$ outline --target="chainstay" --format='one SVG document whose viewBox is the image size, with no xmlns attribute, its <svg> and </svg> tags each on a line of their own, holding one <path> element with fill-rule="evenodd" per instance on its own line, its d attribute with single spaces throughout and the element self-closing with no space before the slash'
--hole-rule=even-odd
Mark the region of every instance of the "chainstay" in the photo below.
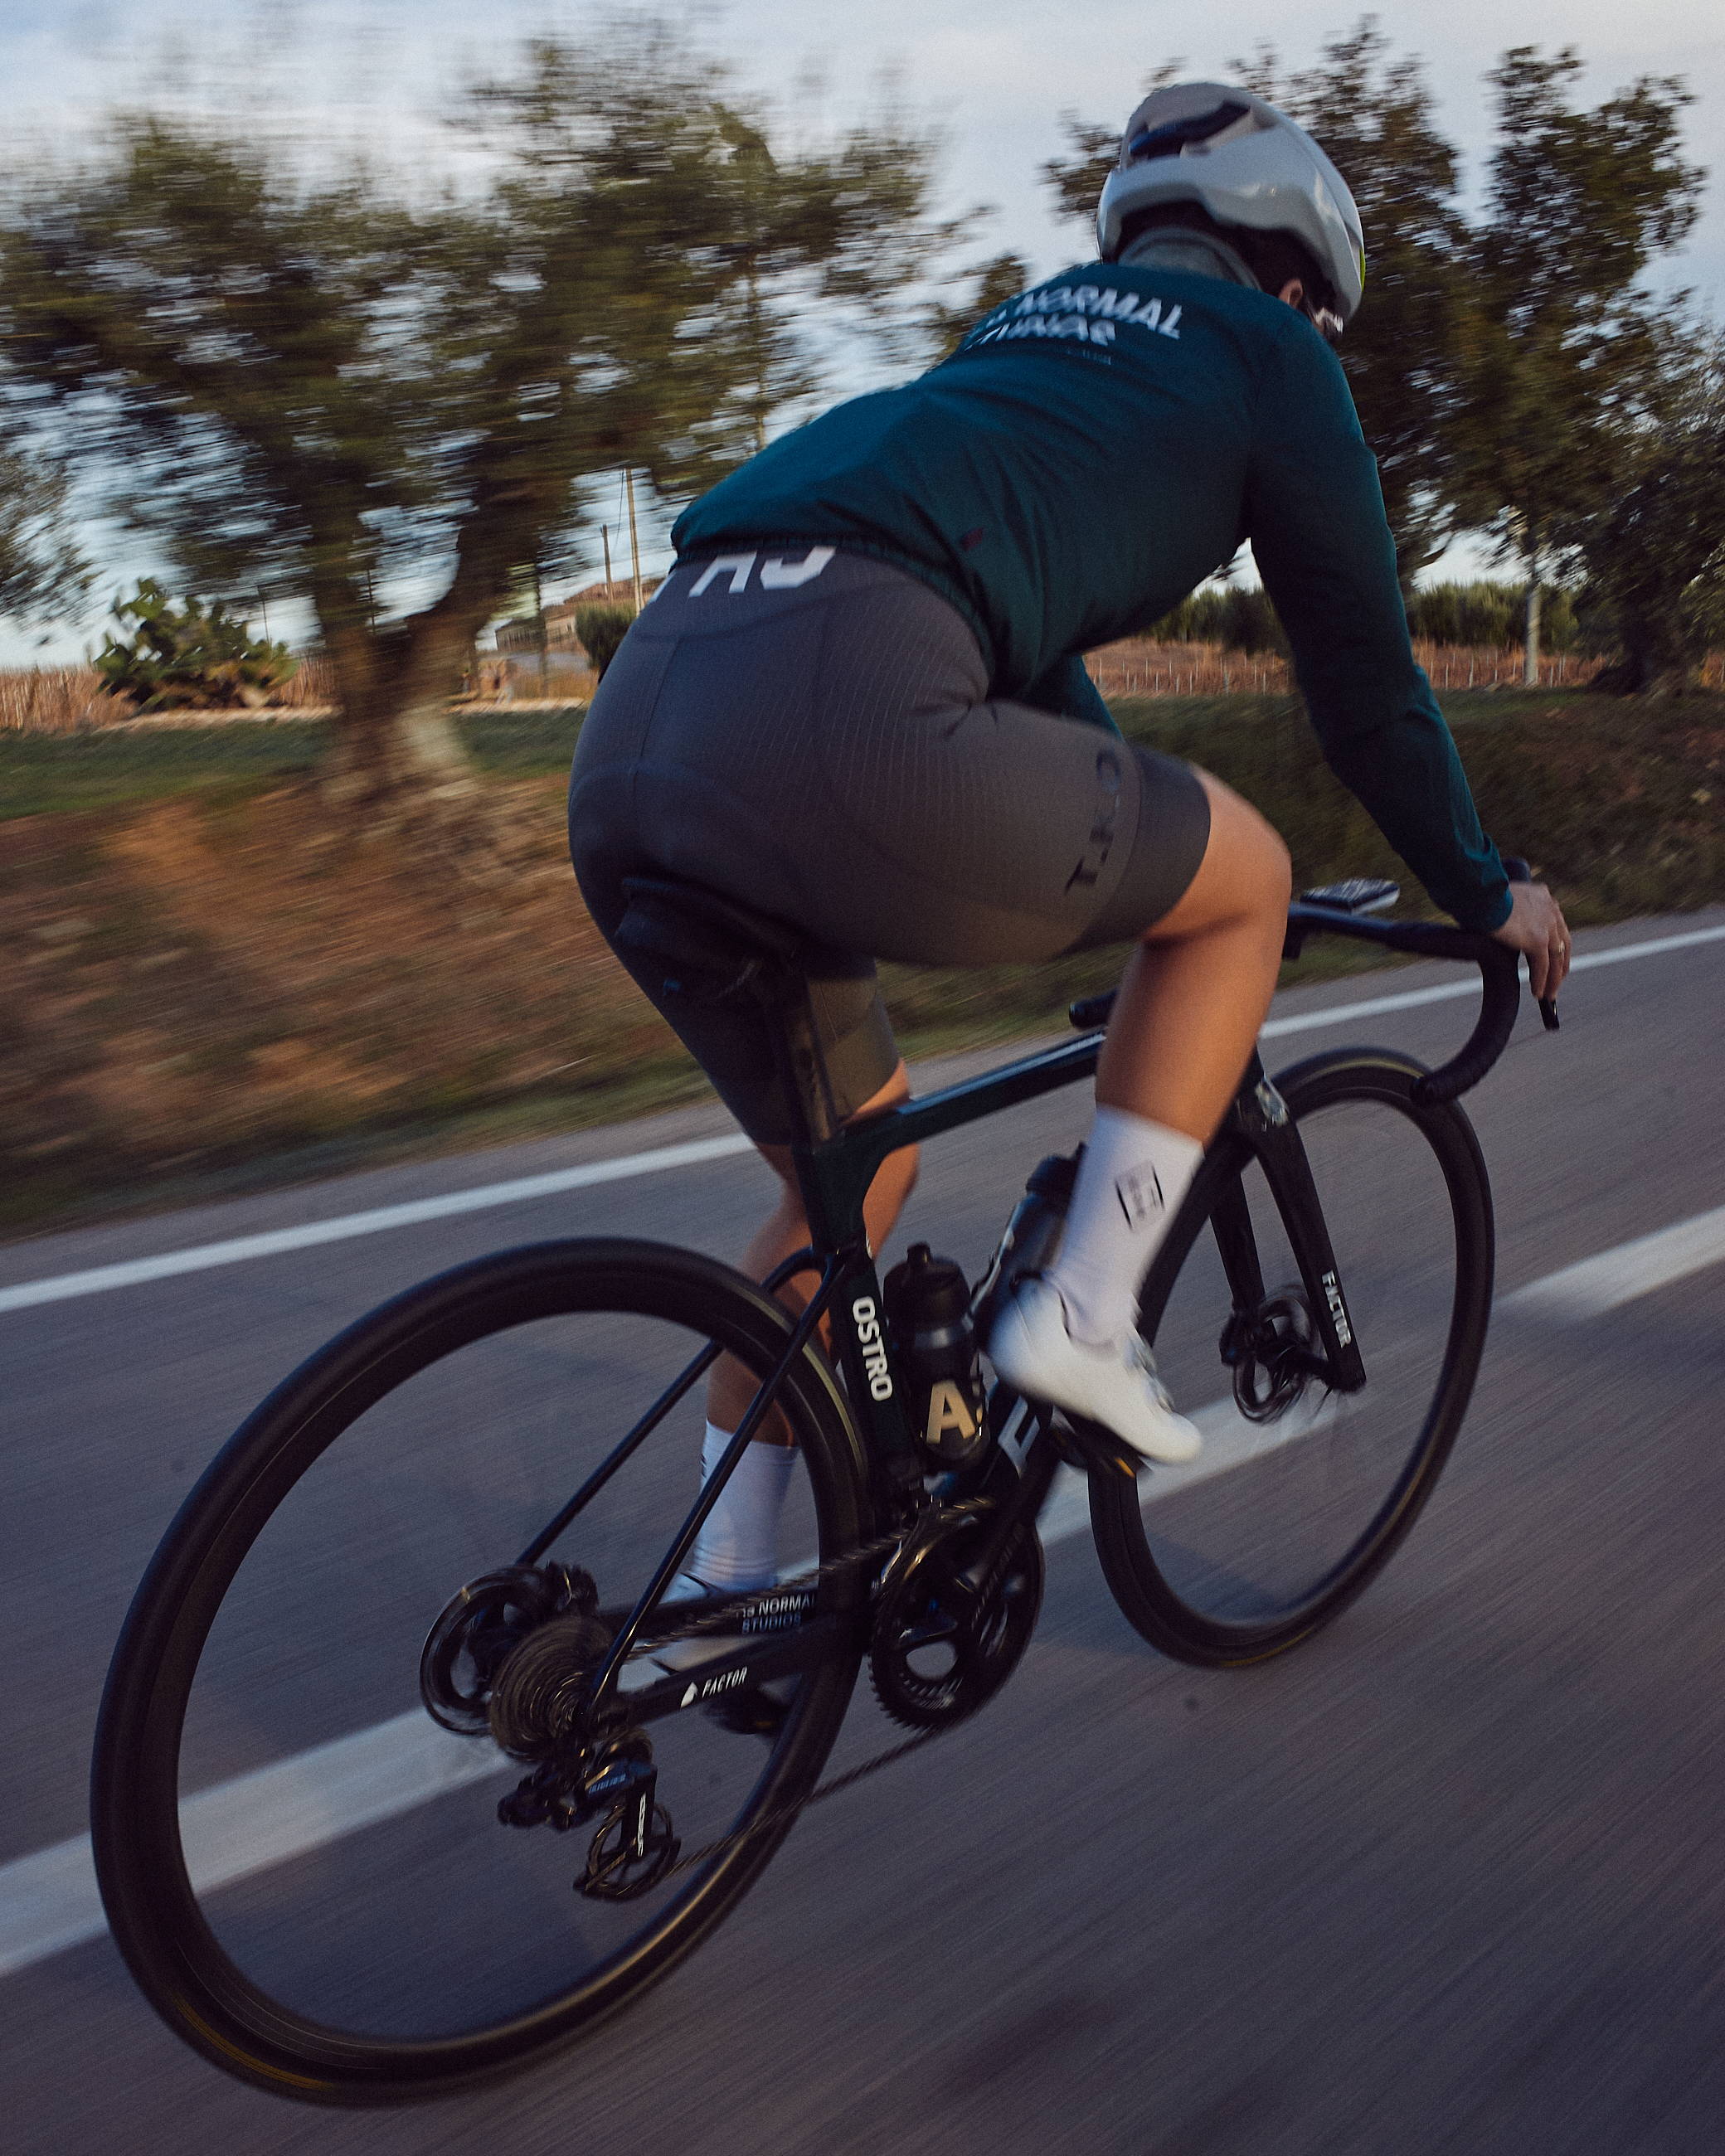
<svg viewBox="0 0 1725 2156">
<path fill-rule="evenodd" d="M 775 1582 L 771 1588 L 731 1595 L 703 1610 L 680 1628 L 661 1635 L 655 1632 L 649 1644 L 655 1651 L 681 1640 L 734 1630 L 756 1611 L 770 1611 L 775 1602 L 787 1594 L 817 1589 L 829 1580 L 854 1572 L 874 1568 L 880 1560 L 896 1553 L 915 1531 L 915 1522 L 852 1550 L 845 1551 L 809 1571 Z"/>
</svg>

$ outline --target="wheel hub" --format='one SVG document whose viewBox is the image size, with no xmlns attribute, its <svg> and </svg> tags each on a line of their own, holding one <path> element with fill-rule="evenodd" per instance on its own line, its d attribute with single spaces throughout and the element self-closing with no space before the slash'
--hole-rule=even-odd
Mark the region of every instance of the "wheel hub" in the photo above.
<svg viewBox="0 0 1725 2156">
<path fill-rule="evenodd" d="M 1324 1377 L 1324 1363 L 1315 1348 L 1316 1330 L 1303 1287 L 1296 1285 L 1276 1291 L 1250 1312 L 1233 1311 L 1224 1329 L 1219 1348 L 1222 1361 L 1231 1368 L 1235 1403 L 1244 1418 L 1260 1424 L 1277 1420 L 1301 1395 L 1313 1379 Z"/>
</svg>

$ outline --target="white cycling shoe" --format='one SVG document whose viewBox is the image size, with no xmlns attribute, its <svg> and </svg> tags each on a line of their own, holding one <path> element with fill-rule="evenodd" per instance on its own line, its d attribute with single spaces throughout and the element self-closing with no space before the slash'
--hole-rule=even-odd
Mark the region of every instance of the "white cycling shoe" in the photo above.
<svg viewBox="0 0 1725 2156">
<path fill-rule="evenodd" d="M 993 1326 L 987 1352 L 999 1377 L 1025 1397 L 1065 1409 L 1103 1425 L 1142 1456 L 1166 1464 L 1188 1463 L 1199 1455 L 1202 1440 L 1194 1424 L 1174 1411 L 1147 1348 L 1134 1332 L 1121 1342 L 1098 1348 L 1076 1339 L 1068 1329 L 1065 1304 L 1055 1287 L 1036 1276 L 1020 1282 Z"/>
</svg>

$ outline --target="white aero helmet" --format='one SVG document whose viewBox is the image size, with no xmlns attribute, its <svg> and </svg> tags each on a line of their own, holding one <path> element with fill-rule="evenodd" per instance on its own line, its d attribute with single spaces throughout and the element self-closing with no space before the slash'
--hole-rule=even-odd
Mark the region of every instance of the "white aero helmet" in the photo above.
<svg viewBox="0 0 1725 2156">
<path fill-rule="evenodd" d="M 1116 259 L 1125 219 L 1148 208 L 1194 203 L 1219 224 L 1284 234 L 1302 243 L 1329 283 L 1344 324 L 1360 304 L 1364 275 L 1364 253 L 1360 218 L 1348 185 L 1310 135 L 1277 109 L 1246 90 L 1211 83 L 1187 83 L 1157 89 L 1137 108 L 1123 134 L 1117 167 L 1104 186 L 1097 213 L 1098 251 L 1102 259 Z"/>
</svg>

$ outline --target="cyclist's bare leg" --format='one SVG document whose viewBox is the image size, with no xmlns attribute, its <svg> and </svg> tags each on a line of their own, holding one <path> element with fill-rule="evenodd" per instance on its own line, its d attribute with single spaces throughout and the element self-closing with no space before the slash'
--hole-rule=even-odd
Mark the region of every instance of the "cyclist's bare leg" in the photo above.
<svg viewBox="0 0 1725 2156">
<path fill-rule="evenodd" d="M 1281 962 L 1291 878 L 1289 856 L 1281 839 L 1258 813 L 1218 779 L 1199 772 L 1212 810 L 1209 840 L 1198 873 L 1178 903 L 1147 932 L 1127 968 L 1099 1063 L 1095 1096 L 1099 1105 L 1126 1110 L 1207 1143 L 1235 1093 L 1270 1005 Z"/>
<path fill-rule="evenodd" d="M 1269 1004 L 1280 963 L 1291 878 L 1287 852 L 1275 832 L 1227 787 L 1201 773 L 1212 813 L 1206 855 L 1182 900 L 1146 932 L 1127 970 L 1097 1070 L 1096 1112 L 1073 1191 L 1060 1253 L 1043 1279 L 1026 1281 L 995 1323 L 989 1348 L 998 1373 L 1023 1391 L 1105 1424 L 1143 1455 L 1173 1464 L 1197 1455 L 1199 1431 L 1177 1414 L 1146 1363 L 1137 1331 L 1137 1291 L 1239 1083 Z"/>
<path fill-rule="evenodd" d="M 786 1258 L 809 1245 L 809 1230 L 795 1183 L 789 1147 L 764 1145 L 757 1148 L 781 1183 L 777 1203 L 743 1253 L 739 1266 L 752 1280 L 762 1281 Z M 871 1245 L 877 1251 L 884 1245 L 917 1178 L 920 1150 L 911 1147 L 891 1155 L 877 1173 L 865 1204 L 865 1215 Z M 708 1383 L 708 1419 L 721 1430 L 735 1430 L 757 1388 L 755 1378 L 731 1357 L 719 1361 Z M 910 1097 L 907 1069 L 901 1060 L 886 1084 L 860 1110 L 852 1122 Z M 778 1298 L 794 1312 L 804 1307 L 814 1285 L 813 1276 L 788 1281 L 778 1291 Z M 768 1441 L 784 1445 L 791 1440 L 782 1424 L 763 1434 Z"/>
</svg>

